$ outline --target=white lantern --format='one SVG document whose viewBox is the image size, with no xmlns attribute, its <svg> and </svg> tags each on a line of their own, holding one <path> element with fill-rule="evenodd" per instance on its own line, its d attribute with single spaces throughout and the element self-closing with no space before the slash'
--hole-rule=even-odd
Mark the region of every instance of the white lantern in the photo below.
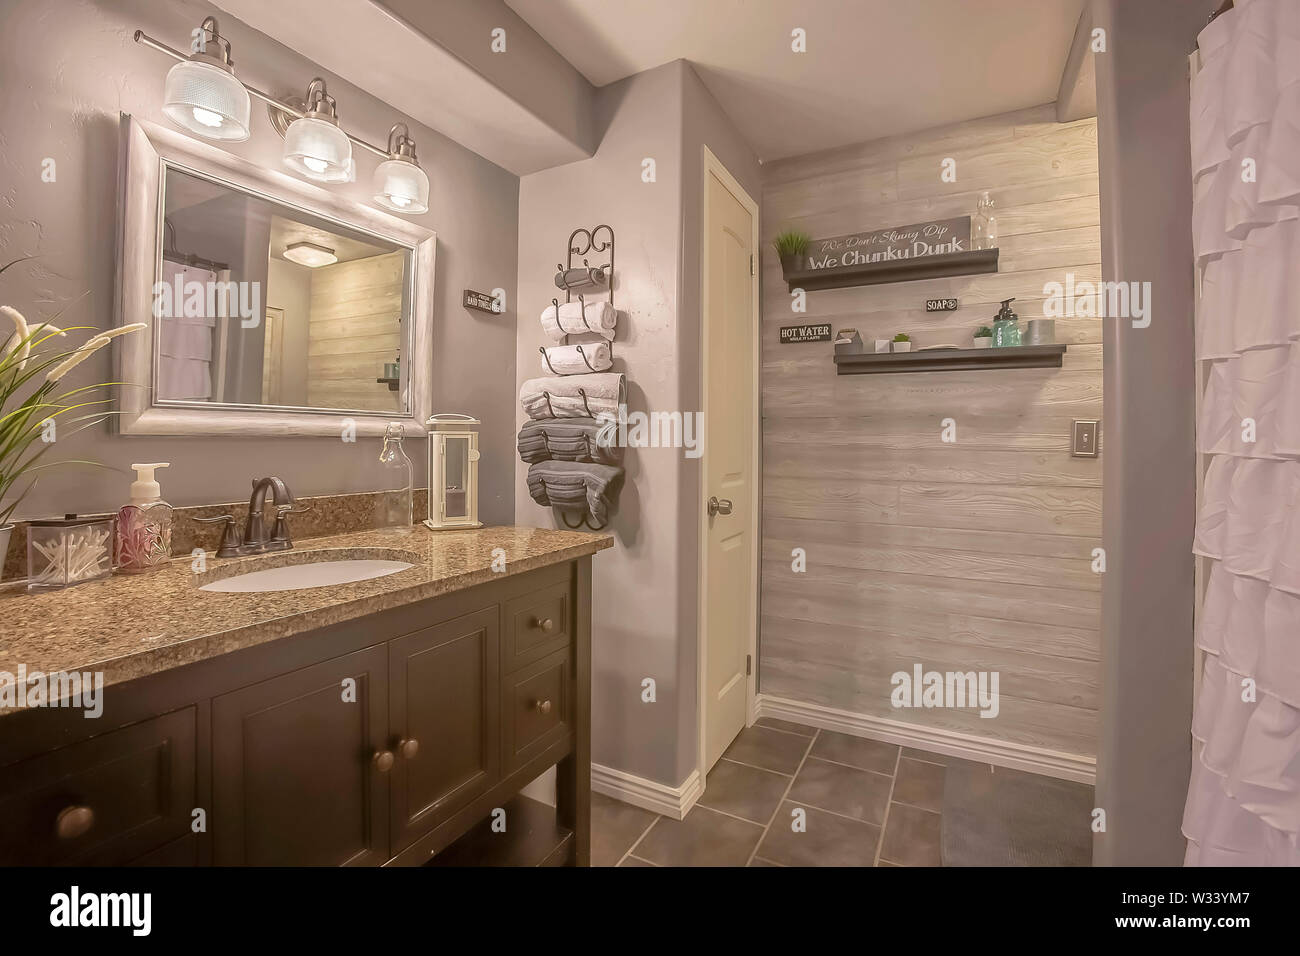
<svg viewBox="0 0 1300 956">
<path fill-rule="evenodd" d="M 429 475 L 428 517 L 423 524 L 434 530 L 483 527 L 477 516 L 477 474 L 479 457 L 477 428 L 481 423 L 470 416 L 452 413 L 433 415 L 426 423 L 428 434 Z"/>
</svg>

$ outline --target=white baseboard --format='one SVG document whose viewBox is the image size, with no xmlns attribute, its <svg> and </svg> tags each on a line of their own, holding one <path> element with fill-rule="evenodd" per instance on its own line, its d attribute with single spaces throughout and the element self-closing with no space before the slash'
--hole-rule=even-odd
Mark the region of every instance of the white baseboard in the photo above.
<svg viewBox="0 0 1300 956">
<path fill-rule="evenodd" d="M 759 694 L 756 705 L 758 716 L 780 719 L 966 759 L 1088 784 L 1095 784 L 1096 759 L 993 738 L 982 737 L 808 703 Z"/>
<path fill-rule="evenodd" d="M 593 790 L 620 801 L 678 820 L 683 819 L 703 792 L 704 787 L 698 770 L 693 770 L 683 783 L 675 787 L 593 763 L 591 769 L 591 786 Z"/>
</svg>

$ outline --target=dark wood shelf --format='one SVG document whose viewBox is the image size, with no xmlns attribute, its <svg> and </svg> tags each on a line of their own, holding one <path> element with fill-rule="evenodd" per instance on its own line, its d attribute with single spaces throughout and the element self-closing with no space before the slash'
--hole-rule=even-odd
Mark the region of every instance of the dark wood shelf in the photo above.
<svg viewBox="0 0 1300 956">
<path fill-rule="evenodd" d="M 976 349 L 976 348 L 880 353 L 837 354 L 834 358 L 838 375 L 859 374 L 873 374 L 1003 368 L 1058 368 L 1062 366 L 1066 344 Z"/>
<path fill-rule="evenodd" d="M 802 288 L 808 291 L 990 273 L 998 272 L 999 249 L 995 248 L 907 259 L 899 259 L 821 270 L 800 270 L 785 275 L 789 290 Z"/>
</svg>

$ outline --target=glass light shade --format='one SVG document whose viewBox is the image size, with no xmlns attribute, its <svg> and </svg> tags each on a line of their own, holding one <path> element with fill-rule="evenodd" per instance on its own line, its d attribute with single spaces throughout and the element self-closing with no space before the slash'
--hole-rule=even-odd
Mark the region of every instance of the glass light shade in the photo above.
<svg viewBox="0 0 1300 956">
<path fill-rule="evenodd" d="M 216 66 L 193 60 L 187 60 L 178 63 L 169 70 L 164 83 L 163 112 L 172 122 L 203 137 L 220 140 L 242 141 L 249 139 L 251 106 L 249 95 L 241 83 L 231 74 Z"/>
<path fill-rule="evenodd" d="M 301 117 L 293 121 L 286 131 L 283 160 L 286 165 L 310 179 L 320 182 L 333 183 L 348 182 L 354 177 L 351 144 L 346 135 L 339 127 L 327 121 L 310 117 Z"/>
<path fill-rule="evenodd" d="M 395 212 L 407 214 L 416 214 L 428 212 L 429 180 L 424 171 L 414 163 L 399 159 L 388 159 L 377 166 L 374 177 L 374 200 L 380 205 Z"/>
</svg>

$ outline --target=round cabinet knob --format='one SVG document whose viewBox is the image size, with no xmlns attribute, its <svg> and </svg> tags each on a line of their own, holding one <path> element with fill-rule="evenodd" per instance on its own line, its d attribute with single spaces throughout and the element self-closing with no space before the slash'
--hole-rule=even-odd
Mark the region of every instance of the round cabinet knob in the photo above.
<svg viewBox="0 0 1300 956">
<path fill-rule="evenodd" d="M 536 709 L 543 714 L 549 714 L 552 708 L 552 702 L 548 699 L 536 701 Z"/>
<path fill-rule="evenodd" d="M 404 739 L 399 744 L 399 749 L 403 758 L 412 759 L 418 754 L 419 746 L 418 740 L 412 739 Z"/>
<path fill-rule="evenodd" d="M 543 619 L 534 619 L 534 625 L 545 633 L 551 633 L 554 629 L 554 624 L 553 620 L 549 618 Z"/>
<path fill-rule="evenodd" d="M 394 754 L 390 751 L 385 750 L 375 753 L 372 759 L 376 770 L 382 773 L 388 772 L 393 766 L 395 761 Z"/>
<path fill-rule="evenodd" d="M 84 835 L 93 827 L 95 817 L 94 812 L 90 807 L 82 805 L 74 805 L 64 809 L 58 814 L 55 824 L 55 831 L 58 838 L 62 840 L 72 840 Z"/>
</svg>

